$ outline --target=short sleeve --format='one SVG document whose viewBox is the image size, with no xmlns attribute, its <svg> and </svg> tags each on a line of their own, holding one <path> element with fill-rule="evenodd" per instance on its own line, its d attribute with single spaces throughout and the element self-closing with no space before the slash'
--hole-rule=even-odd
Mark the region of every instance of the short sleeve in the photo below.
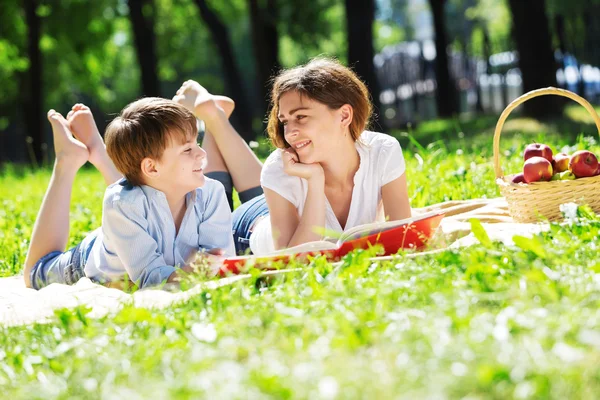
<svg viewBox="0 0 600 400">
<path fill-rule="evenodd" d="M 379 166 L 378 164 L 379 171 L 382 171 L 381 182 L 381 187 L 393 181 L 401 176 L 405 173 L 406 166 L 405 165 L 405 161 L 401 147 L 398 141 L 394 137 L 386 135 L 381 135 L 386 137 L 384 137 L 381 142 L 379 161 Z"/>
<path fill-rule="evenodd" d="M 261 185 L 263 188 L 270 189 L 284 198 L 294 205 L 298 210 L 302 202 L 302 179 L 298 177 L 287 175 L 283 169 L 282 152 L 280 149 L 276 149 L 267 159 L 264 164 L 261 173 Z"/>
<path fill-rule="evenodd" d="M 218 248 L 223 249 L 226 256 L 234 256 L 235 254 L 232 230 L 232 216 L 223 186 L 220 182 L 207 178 L 205 184 L 202 188 L 197 189 L 196 206 L 196 212 L 199 219 L 198 236 L 198 244 L 199 248 L 208 250 Z"/>
</svg>

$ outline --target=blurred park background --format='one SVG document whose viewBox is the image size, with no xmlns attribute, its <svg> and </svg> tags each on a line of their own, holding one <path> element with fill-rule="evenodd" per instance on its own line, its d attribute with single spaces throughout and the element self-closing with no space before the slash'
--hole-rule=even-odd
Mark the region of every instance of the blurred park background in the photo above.
<svg viewBox="0 0 600 400">
<path fill-rule="evenodd" d="M 332 56 L 353 67 L 370 88 L 377 111 L 374 128 L 384 131 L 417 125 L 430 119 L 499 114 L 512 99 L 527 91 L 546 86 L 563 87 L 581 94 L 593 103 L 600 102 L 600 26 L 593 23 L 600 14 L 600 0 L 176 0 L 0 0 L 0 162 L 43 164 L 52 159 L 51 133 L 44 114 L 51 107 L 65 114 L 74 102 L 83 102 L 93 109 L 100 131 L 126 104 L 142 96 L 171 97 L 184 79 L 196 79 L 211 92 L 229 95 L 238 103 L 231 122 L 248 142 L 264 136 L 264 116 L 268 106 L 269 78 L 280 69 L 302 64 L 316 55 Z M 521 112 L 539 119 L 560 116 L 564 103 L 560 98 L 548 97 L 528 101 Z"/>
</svg>

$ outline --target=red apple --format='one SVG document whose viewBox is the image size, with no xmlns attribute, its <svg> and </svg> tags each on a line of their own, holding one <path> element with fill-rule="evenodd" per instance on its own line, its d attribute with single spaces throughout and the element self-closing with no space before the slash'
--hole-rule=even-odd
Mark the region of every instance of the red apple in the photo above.
<svg viewBox="0 0 600 400">
<path fill-rule="evenodd" d="M 511 182 L 516 184 L 521 183 L 525 183 L 524 177 L 523 173 L 517 173 L 519 174 L 515 174 L 512 179 Z"/>
<path fill-rule="evenodd" d="M 523 167 L 523 172 L 524 178 L 526 183 L 530 183 L 540 181 L 548 181 L 553 177 L 553 172 L 551 162 L 545 158 L 536 156 L 526 160 Z"/>
<path fill-rule="evenodd" d="M 570 156 L 564 153 L 560 153 L 556 155 L 553 158 L 552 164 L 554 173 L 558 173 L 566 171 L 570 168 L 569 167 Z"/>
<path fill-rule="evenodd" d="M 524 152 L 524 162 L 533 157 L 544 157 L 547 161 L 552 162 L 552 158 L 553 154 L 549 146 L 544 144 L 535 143 L 527 145 Z"/>
<path fill-rule="evenodd" d="M 586 177 L 590 177 L 595 175 L 598 169 L 598 160 L 596 156 L 592 153 L 586 150 L 575 151 L 571 157 L 569 164 L 569 170 L 578 178 Z"/>
<path fill-rule="evenodd" d="M 596 176 L 600 175 L 600 163 L 599 161 L 599 165 L 595 175 Z"/>
</svg>

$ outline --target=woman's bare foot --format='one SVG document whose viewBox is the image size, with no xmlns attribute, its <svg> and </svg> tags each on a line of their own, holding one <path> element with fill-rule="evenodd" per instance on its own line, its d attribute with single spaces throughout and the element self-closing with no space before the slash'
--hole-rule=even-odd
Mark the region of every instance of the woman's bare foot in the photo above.
<svg viewBox="0 0 600 400">
<path fill-rule="evenodd" d="M 202 86 L 197 81 L 189 80 L 183 83 L 174 96 L 173 100 L 183 105 L 195 114 L 197 118 L 204 120 L 213 118 L 220 108 L 228 119 L 235 107 L 234 101 L 226 96 L 216 96 L 211 94 Z"/>
<path fill-rule="evenodd" d="M 88 148 L 90 154 L 89 161 L 96 166 L 101 160 L 104 160 L 106 152 L 105 145 L 94 120 L 92 112 L 85 104 L 78 103 L 73 106 L 71 111 L 67 115 L 67 120 L 74 135 Z"/>
<path fill-rule="evenodd" d="M 80 141 L 74 138 L 70 130 L 67 120 L 59 113 L 52 109 L 47 114 L 48 119 L 52 126 L 55 152 L 57 166 L 72 168 L 77 170 L 88 161 L 90 154 L 87 147 Z"/>
<path fill-rule="evenodd" d="M 224 112 L 227 118 L 229 118 L 234 110 L 235 108 L 235 102 L 230 98 L 226 96 L 218 95 L 213 95 L 214 99 L 218 106 L 223 109 Z"/>
</svg>

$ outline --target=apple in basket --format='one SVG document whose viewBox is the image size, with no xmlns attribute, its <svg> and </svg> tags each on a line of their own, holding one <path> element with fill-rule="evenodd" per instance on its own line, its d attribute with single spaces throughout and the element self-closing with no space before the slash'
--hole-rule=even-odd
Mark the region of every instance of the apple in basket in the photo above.
<svg viewBox="0 0 600 400">
<path fill-rule="evenodd" d="M 524 178 L 526 183 L 530 183 L 540 181 L 548 181 L 552 178 L 553 174 L 552 166 L 550 161 L 545 158 L 537 156 L 535 156 L 526 160 L 523 167 L 523 172 Z"/>
<path fill-rule="evenodd" d="M 586 150 L 580 150 L 573 153 L 570 159 L 569 166 L 569 170 L 578 178 L 588 177 L 595 176 L 598 170 L 598 160 L 596 156 L 591 152 Z"/>
<path fill-rule="evenodd" d="M 570 156 L 564 153 L 558 153 L 560 154 L 556 154 L 553 158 L 552 165 L 554 173 L 554 174 L 566 171 L 570 168 L 569 167 Z"/>
<path fill-rule="evenodd" d="M 531 144 L 527 145 L 524 151 L 524 162 L 533 157 L 540 157 L 544 158 L 551 163 L 553 159 L 553 155 L 552 151 L 550 147 L 544 144 L 536 143 Z"/>
<path fill-rule="evenodd" d="M 568 170 L 566 171 L 565 171 L 557 173 L 554 174 L 551 180 L 553 181 L 560 180 L 572 180 L 576 179 L 575 175 L 570 171 Z"/>
<path fill-rule="evenodd" d="M 516 184 L 521 183 L 525 183 L 525 181 L 523 173 L 517 173 L 519 174 L 515 174 L 512 179 L 511 182 Z"/>
</svg>

